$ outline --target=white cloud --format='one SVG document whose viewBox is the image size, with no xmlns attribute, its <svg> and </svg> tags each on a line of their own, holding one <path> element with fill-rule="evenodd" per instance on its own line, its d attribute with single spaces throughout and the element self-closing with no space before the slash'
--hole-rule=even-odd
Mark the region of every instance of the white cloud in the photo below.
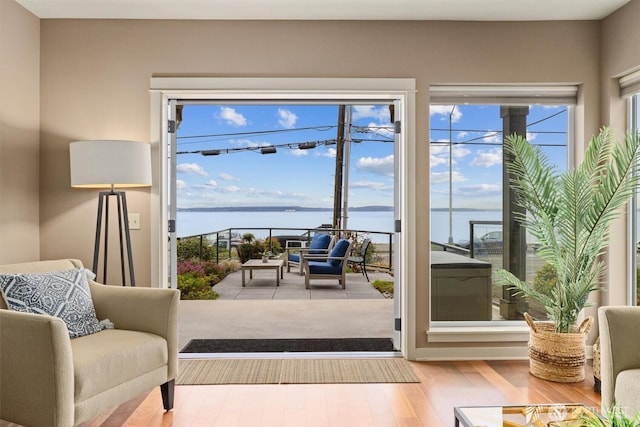
<svg viewBox="0 0 640 427">
<path fill-rule="evenodd" d="M 233 139 L 229 141 L 232 145 L 240 147 L 244 147 L 255 148 L 267 146 L 271 145 L 270 143 L 262 141 L 256 141 L 249 139 Z"/>
<path fill-rule="evenodd" d="M 464 196 L 475 197 L 483 197 L 497 195 L 502 195 L 502 186 L 495 184 L 472 184 L 474 185 L 463 186 L 456 189 L 456 194 Z"/>
<path fill-rule="evenodd" d="M 431 172 L 431 183 L 433 184 L 448 183 L 450 178 L 448 171 L 444 172 Z M 458 171 L 453 171 L 451 178 L 453 182 L 464 182 L 468 180 L 467 178 Z"/>
<path fill-rule="evenodd" d="M 227 124 L 233 126 L 239 127 L 247 125 L 247 121 L 245 117 L 241 114 L 235 111 L 235 109 L 228 107 L 220 107 L 220 111 L 215 114 L 215 118 L 223 121 Z"/>
<path fill-rule="evenodd" d="M 308 150 L 302 150 L 298 148 L 291 150 L 290 154 L 293 156 L 298 157 L 304 156 L 308 155 Z"/>
<path fill-rule="evenodd" d="M 430 167 L 432 168 L 440 165 L 445 164 L 448 162 L 448 159 L 444 157 L 434 156 L 436 155 L 430 155 Z"/>
<path fill-rule="evenodd" d="M 501 133 L 499 132 L 489 130 L 483 137 L 483 141 L 486 143 L 501 143 Z"/>
<path fill-rule="evenodd" d="M 205 188 L 210 189 L 214 189 L 218 188 L 218 183 L 214 180 L 208 180 L 204 185 Z"/>
<path fill-rule="evenodd" d="M 386 183 L 381 182 L 369 181 L 359 181 L 348 184 L 352 188 L 361 188 L 370 189 L 375 191 L 392 190 L 393 186 Z"/>
<path fill-rule="evenodd" d="M 430 105 L 430 115 L 432 116 L 436 115 L 441 116 L 442 119 L 448 119 L 451 113 L 451 117 L 453 123 L 459 121 L 462 116 L 462 112 L 459 110 L 458 106 L 448 105 Z M 453 113 L 451 112 L 453 108 Z"/>
<path fill-rule="evenodd" d="M 176 170 L 178 173 L 182 173 L 190 175 L 195 175 L 208 176 L 208 174 L 202 167 L 195 163 L 183 163 L 176 166 Z"/>
<path fill-rule="evenodd" d="M 381 106 L 375 109 L 375 106 L 368 105 L 360 106 L 354 106 L 353 108 L 352 119 L 355 121 L 364 118 L 373 118 L 379 122 L 389 124 L 390 122 L 390 115 L 388 106 Z"/>
<path fill-rule="evenodd" d="M 176 189 L 179 190 L 184 190 L 188 188 L 188 187 L 187 183 L 183 180 L 177 179 L 176 182 Z"/>
<path fill-rule="evenodd" d="M 449 149 L 448 145 L 432 144 L 430 146 L 430 153 L 433 155 L 437 155 L 448 154 L 449 150 Z M 447 142 L 449 141 L 444 141 Z"/>
<path fill-rule="evenodd" d="M 317 154 L 318 155 L 331 158 L 335 158 L 337 153 L 335 148 L 329 147 L 331 148 L 327 148 L 325 152 L 322 152 L 318 151 Z"/>
<path fill-rule="evenodd" d="M 221 180 L 228 181 L 232 181 L 238 179 L 236 178 L 230 174 L 225 172 L 222 172 L 218 174 L 218 176 Z"/>
<path fill-rule="evenodd" d="M 457 138 L 460 139 L 466 138 L 469 134 L 469 133 L 465 131 L 461 131 L 457 133 Z"/>
<path fill-rule="evenodd" d="M 366 128 L 367 132 L 377 135 L 384 136 L 382 137 L 393 139 L 394 135 L 394 126 L 387 124 L 381 124 L 372 122 L 368 124 Z"/>
<path fill-rule="evenodd" d="M 448 163 L 449 159 L 449 147 L 446 145 L 438 145 L 432 144 L 430 147 L 430 167 L 432 168 L 436 166 Z M 452 151 L 454 160 L 452 162 L 453 166 L 458 163 L 454 159 L 460 159 L 465 157 L 471 154 L 471 150 L 468 149 L 461 146 L 454 146 Z"/>
<path fill-rule="evenodd" d="M 394 155 L 389 155 L 382 158 L 367 157 L 363 157 L 359 159 L 356 163 L 356 168 L 373 173 L 388 176 L 393 176 L 394 170 Z"/>
<path fill-rule="evenodd" d="M 489 167 L 502 164 L 503 157 L 501 148 L 497 148 L 487 151 L 479 151 L 475 158 L 471 161 L 470 165 L 472 166 Z"/>
<path fill-rule="evenodd" d="M 224 187 L 220 187 L 219 190 L 223 192 L 228 192 L 233 193 L 240 192 L 241 190 L 239 187 L 235 186 L 228 186 Z"/>
<path fill-rule="evenodd" d="M 468 149 L 460 146 L 454 146 L 453 149 L 452 154 L 453 152 L 453 157 L 457 159 L 463 158 L 470 154 L 471 154 L 471 150 Z"/>
<path fill-rule="evenodd" d="M 285 109 L 279 108 L 278 111 L 278 118 L 279 116 L 278 122 L 281 126 L 285 128 L 290 129 L 294 127 L 298 119 L 297 115 L 290 111 Z"/>
</svg>

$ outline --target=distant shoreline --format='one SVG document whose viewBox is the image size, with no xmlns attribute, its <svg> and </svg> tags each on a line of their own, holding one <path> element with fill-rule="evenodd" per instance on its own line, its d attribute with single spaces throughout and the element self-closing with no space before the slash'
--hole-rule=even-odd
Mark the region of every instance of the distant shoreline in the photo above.
<svg viewBox="0 0 640 427">
<path fill-rule="evenodd" d="M 205 207 L 183 208 L 178 208 L 177 212 L 331 212 L 334 208 L 316 207 L 286 206 L 230 206 L 228 207 Z M 393 212 L 393 206 L 377 205 L 372 206 L 350 207 L 348 211 L 357 212 Z M 454 212 L 494 211 L 499 211 L 502 209 L 488 209 L 466 208 L 453 208 Z M 432 208 L 431 212 L 446 212 L 449 208 Z"/>
<path fill-rule="evenodd" d="M 318 212 L 325 211 L 330 212 L 334 210 L 332 208 L 314 207 L 288 206 L 249 206 L 245 207 L 210 207 L 188 208 L 178 208 L 177 212 Z M 356 212 L 361 211 L 393 212 L 393 206 L 364 206 L 362 207 L 354 207 L 348 209 L 352 211 Z"/>
</svg>

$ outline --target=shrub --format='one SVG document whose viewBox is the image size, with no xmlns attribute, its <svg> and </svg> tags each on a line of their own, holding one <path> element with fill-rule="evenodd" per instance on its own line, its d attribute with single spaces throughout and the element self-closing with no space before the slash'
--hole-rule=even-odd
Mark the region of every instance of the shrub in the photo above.
<svg viewBox="0 0 640 427">
<path fill-rule="evenodd" d="M 182 261 L 178 261 L 177 266 L 177 275 L 181 275 L 189 273 L 196 273 L 197 275 L 204 276 L 205 272 L 203 263 L 198 261 L 192 260 L 184 260 Z"/>
<path fill-rule="evenodd" d="M 540 269 L 536 271 L 533 280 L 533 287 L 536 291 L 548 296 L 551 296 L 551 291 L 555 288 L 557 281 L 557 274 L 555 269 L 550 263 L 545 263 Z"/>
<path fill-rule="evenodd" d="M 270 241 L 266 238 L 263 242 L 263 252 L 267 252 L 269 251 L 271 252 L 275 255 L 282 253 L 282 247 L 278 239 L 274 237 L 272 237 Z"/>
<path fill-rule="evenodd" d="M 197 273 L 192 272 L 184 274 L 178 276 L 178 288 L 181 292 L 181 300 L 216 300 L 220 295 L 212 289 L 206 277 L 200 275 Z"/>
<path fill-rule="evenodd" d="M 239 258 L 241 263 L 244 263 L 251 259 L 255 259 L 260 258 L 264 250 L 263 242 L 255 242 L 251 243 L 244 243 L 238 246 L 237 250 Z"/>
<path fill-rule="evenodd" d="M 242 236 L 242 241 L 246 243 L 250 243 L 254 241 L 255 240 L 255 236 L 251 233 L 244 233 Z"/>
<path fill-rule="evenodd" d="M 217 248 L 211 245 L 207 239 L 202 239 L 202 245 L 199 237 L 195 237 L 191 238 L 181 239 L 177 241 L 177 257 L 178 261 L 195 259 L 208 260 L 215 259 Z"/>
</svg>

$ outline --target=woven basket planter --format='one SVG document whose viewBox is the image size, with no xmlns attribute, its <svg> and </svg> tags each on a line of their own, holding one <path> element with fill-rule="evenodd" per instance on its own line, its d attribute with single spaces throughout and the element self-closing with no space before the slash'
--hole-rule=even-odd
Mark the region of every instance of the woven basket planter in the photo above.
<svg viewBox="0 0 640 427">
<path fill-rule="evenodd" d="M 585 354 L 586 337 L 593 323 L 593 317 L 586 318 L 573 333 L 557 333 L 552 322 L 535 322 L 526 312 L 524 317 L 530 328 L 530 337 L 528 345 L 530 364 L 530 373 L 539 378 L 552 381 L 566 383 L 583 381 L 585 376 L 586 352 Z"/>
</svg>

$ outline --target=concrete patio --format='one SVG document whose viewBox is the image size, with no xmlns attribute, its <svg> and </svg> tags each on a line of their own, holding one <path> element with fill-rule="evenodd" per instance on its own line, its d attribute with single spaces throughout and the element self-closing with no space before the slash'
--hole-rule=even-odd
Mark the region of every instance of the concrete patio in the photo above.
<svg viewBox="0 0 640 427">
<path fill-rule="evenodd" d="M 394 324 L 393 300 L 385 298 L 359 273 L 348 273 L 345 291 L 335 281 L 313 280 L 311 289 L 305 289 L 304 276 L 285 272 L 279 287 L 275 287 L 275 271 L 255 271 L 252 280 L 243 288 L 241 284 L 241 271 L 233 272 L 213 288 L 222 296 L 216 301 L 181 301 L 179 313 L 179 349 L 183 348 L 191 339 L 266 338 L 353 338 L 360 337 L 377 338 L 392 337 Z M 368 274 L 372 283 L 376 279 L 393 280 L 389 274 L 374 272 Z"/>
</svg>

